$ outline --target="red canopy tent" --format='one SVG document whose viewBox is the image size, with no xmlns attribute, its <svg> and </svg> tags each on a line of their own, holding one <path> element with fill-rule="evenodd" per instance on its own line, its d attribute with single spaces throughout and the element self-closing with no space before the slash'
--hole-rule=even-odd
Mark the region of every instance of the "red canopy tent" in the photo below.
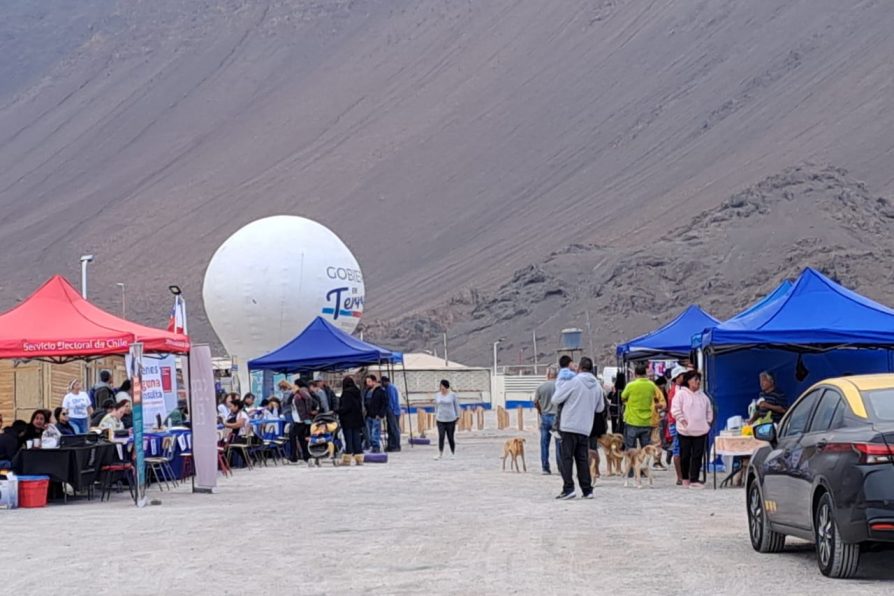
<svg viewBox="0 0 894 596">
<path fill-rule="evenodd" d="M 0 316 L 0 359 L 35 359 L 61 362 L 127 353 L 131 343 L 142 342 L 146 353 L 188 353 L 191 344 L 187 336 L 137 324 L 115 316 L 91 304 L 64 278 L 57 275 L 50 279 L 24 302 Z"/>
</svg>

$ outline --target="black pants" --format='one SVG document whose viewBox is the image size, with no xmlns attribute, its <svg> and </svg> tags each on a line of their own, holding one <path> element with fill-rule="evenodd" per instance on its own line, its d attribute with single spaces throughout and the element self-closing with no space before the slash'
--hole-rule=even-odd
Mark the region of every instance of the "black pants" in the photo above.
<svg viewBox="0 0 894 596">
<path fill-rule="evenodd" d="M 303 423 L 293 423 L 289 433 L 290 444 L 292 451 L 292 461 L 297 461 L 299 456 L 305 461 L 309 460 L 308 445 L 307 439 L 309 435 L 310 425 Z"/>
<path fill-rule="evenodd" d="M 680 450 L 680 456 L 681 470 L 684 478 L 694 483 L 700 481 L 702 466 L 705 454 L 707 435 L 695 436 L 689 436 L 678 434 Z"/>
<path fill-rule="evenodd" d="M 456 424 L 456 420 L 449 422 L 444 422 L 438 421 L 437 424 L 439 438 L 438 442 L 439 448 L 439 452 L 443 453 L 444 449 L 444 440 L 446 435 L 450 447 L 451 453 L 455 452 L 455 441 L 454 436 Z"/>
<path fill-rule="evenodd" d="M 570 493 L 574 491 L 573 468 L 576 464 L 578 480 L 581 490 L 585 495 L 592 492 L 592 484 L 589 467 L 588 456 L 589 437 L 581 434 L 566 432 L 560 432 L 561 438 L 561 445 L 560 470 L 563 480 L 563 493 Z"/>
<path fill-rule="evenodd" d="M 361 428 L 344 428 L 343 431 L 345 438 L 345 453 L 352 455 L 360 455 L 363 453 L 362 444 L 362 433 Z"/>
<path fill-rule="evenodd" d="M 387 412 L 387 449 L 391 451 L 399 451 L 401 448 L 400 435 L 399 416 L 395 415 L 390 409 Z"/>
</svg>

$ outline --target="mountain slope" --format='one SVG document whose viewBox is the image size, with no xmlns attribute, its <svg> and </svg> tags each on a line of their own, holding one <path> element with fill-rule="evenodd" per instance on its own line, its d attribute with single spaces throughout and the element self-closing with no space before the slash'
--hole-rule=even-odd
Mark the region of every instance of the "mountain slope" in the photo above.
<svg viewBox="0 0 894 596">
<path fill-rule="evenodd" d="M 213 339 L 199 308 L 200 280 L 210 255 L 229 233 L 259 216 L 291 212 L 319 220 L 334 229 L 356 253 L 368 281 L 367 314 L 377 320 L 426 309 L 463 290 L 494 291 L 516 271 L 572 244 L 598 244 L 609 259 L 648 244 L 669 226 L 716 206 L 727 197 L 764 177 L 805 161 L 836 164 L 884 195 L 894 188 L 891 82 L 894 78 L 894 11 L 883 1 L 779 0 L 757 3 L 735 1 L 557 0 L 553 2 L 412 0 L 298 0 L 112 1 L 12 0 L 0 6 L 0 74 L 12 73 L 0 86 L 0 304 L 10 305 L 54 271 L 76 276 L 79 254 L 96 253 L 91 292 L 102 305 L 117 307 L 117 281 L 128 282 L 128 312 L 156 325 L 167 316 L 160 304 L 168 283 L 179 282 L 190 297 L 196 338 Z M 768 229 L 742 235 L 742 243 L 784 231 L 785 223 L 771 220 Z M 509 317 L 494 332 L 508 335 L 523 324 Z M 716 275 L 725 262 L 707 264 Z"/>
</svg>

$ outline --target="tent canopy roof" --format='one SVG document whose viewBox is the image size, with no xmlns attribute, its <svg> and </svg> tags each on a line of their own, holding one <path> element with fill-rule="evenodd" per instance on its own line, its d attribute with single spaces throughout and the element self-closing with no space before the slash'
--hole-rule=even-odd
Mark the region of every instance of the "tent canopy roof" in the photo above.
<svg viewBox="0 0 894 596">
<path fill-rule="evenodd" d="M 739 320 L 764 307 L 772 302 L 781 298 L 789 291 L 793 284 L 787 279 L 781 282 L 773 291 L 759 299 L 744 310 L 731 317 L 728 321 L 732 321 Z M 692 348 L 695 349 L 702 347 L 702 338 L 707 329 L 704 329 L 693 335 L 692 340 Z"/>
<path fill-rule="evenodd" d="M 95 306 L 83 298 L 65 278 L 57 275 L 53 277 L 19 305 L 0 315 L 0 359 L 48 359 L 60 361 L 127 353 L 131 343 L 143 342 L 145 352 L 188 353 L 190 344 L 187 336 L 140 325 L 115 316 Z"/>
<path fill-rule="evenodd" d="M 871 347 L 894 346 L 894 310 L 873 301 L 839 285 L 812 268 L 806 268 L 789 290 L 777 299 L 768 301 L 751 312 L 718 325 L 703 335 L 702 348 L 741 348 L 755 346 L 854 346 Z"/>
<path fill-rule="evenodd" d="M 400 362 L 403 355 L 357 339 L 320 317 L 316 317 L 297 337 L 278 349 L 264 356 L 251 360 L 248 364 L 250 370 L 271 370 L 283 373 L 294 373 L 330 370 L 340 370 L 384 362 Z"/>
<path fill-rule="evenodd" d="M 709 327 L 716 325 L 719 321 L 704 311 L 697 305 L 691 305 L 674 319 L 658 329 L 650 333 L 636 338 L 626 343 L 617 346 L 617 356 L 630 360 L 664 357 L 664 356 L 681 358 L 690 354 L 693 335 Z"/>
</svg>

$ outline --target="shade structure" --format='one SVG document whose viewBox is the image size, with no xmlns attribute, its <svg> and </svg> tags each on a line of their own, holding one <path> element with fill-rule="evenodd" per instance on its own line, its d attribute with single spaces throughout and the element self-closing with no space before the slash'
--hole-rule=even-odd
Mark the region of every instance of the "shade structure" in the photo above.
<svg viewBox="0 0 894 596">
<path fill-rule="evenodd" d="M 789 291 L 779 298 L 765 303 L 748 314 L 729 320 L 706 331 L 702 338 L 702 348 L 707 351 L 725 351 L 747 349 L 751 347 L 770 346 L 817 350 L 838 347 L 894 347 L 894 310 L 871 300 L 836 283 L 812 268 L 806 268 Z"/>
<path fill-rule="evenodd" d="M 249 361 L 248 366 L 250 370 L 270 370 L 282 373 L 297 373 L 330 370 L 342 370 L 365 365 L 389 362 L 401 362 L 401 354 L 358 339 L 336 327 L 321 317 L 317 317 L 297 337 L 278 349 L 264 356 Z"/>
<path fill-rule="evenodd" d="M 131 343 L 142 342 L 145 352 L 166 353 L 187 353 L 191 344 L 187 336 L 137 324 L 115 316 L 91 304 L 63 277 L 55 275 L 23 302 L 0 316 L 0 359 L 39 359 L 61 361 L 128 353 Z"/>
<path fill-rule="evenodd" d="M 617 346 L 617 356 L 627 361 L 666 358 L 685 358 L 690 354 L 693 335 L 720 322 L 696 305 L 691 305 L 674 319 L 658 329 L 652 332 Z"/>
<path fill-rule="evenodd" d="M 777 300 L 783 297 L 789 291 L 793 284 L 788 280 L 783 280 L 773 291 L 758 300 L 744 310 L 738 313 L 731 318 L 732 321 L 741 319 Z M 702 339 L 705 329 L 693 335 L 691 345 L 693 349 L 697 349 L 701 347 Z"/>
<path fill-rule="evenodd" d="M 748 406 L 760 393 L 759 374 L 765 370 L 775 376 L 776 386 L 790 404 L 810 386 L 829 377 L 894 371 L 894 311 L 836 283 L 815 270 L 807 268 L 787 291 L 771 300 L 767 300 L 745 313 L 705 331 L 700 342 L 705 358 L 705 389 L 714 402 L 719 431 L 730 416 L 747 415 Z"/>
</svg>

